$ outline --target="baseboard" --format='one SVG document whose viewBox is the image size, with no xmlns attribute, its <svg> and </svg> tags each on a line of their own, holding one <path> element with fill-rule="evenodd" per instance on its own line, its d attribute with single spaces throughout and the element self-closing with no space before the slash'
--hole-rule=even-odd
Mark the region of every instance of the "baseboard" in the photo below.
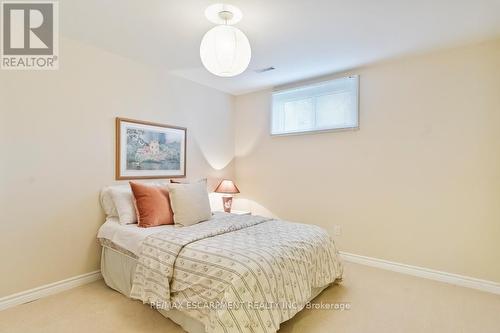
<svg viewBox="0 0 500 333">
<path fill-rule="evenodd" d="M 378 268 L 414 276 L 433 280 L 469 288 L 475 289 L 500 295 L 500 283 L 445 272 L 421 267 L 404 264 L 381 259 L 353 254 L 341 251 L 340 256 L 346 261 Z M 0 311 L 11 307 L 29 302 L 86 284 L 93 282 L 102 278 L 100 271 L 95 271 L 32 289 L 0 298 Z"/>
<path fill-rule="evenodd" d="M 340 252 L 341 257 L 346 261 L 369 266 L 392 271 L 428 279 L 447 283 L 464 287 L 475 289 L 500 295 L 500 283 L 459 275 L 431 269 L 415 266 L 369 257 L 344 252 Z"/>
<path fill-rule="evenodd" d="M 0 299 L 0 311 L 5 309 L 11 307 L 29 302 L 73 288 L 98 280 L 102 278 L 100 271 L 91 272 L 49 284 L 25 291 L 4 297 Z"/>
</svg>

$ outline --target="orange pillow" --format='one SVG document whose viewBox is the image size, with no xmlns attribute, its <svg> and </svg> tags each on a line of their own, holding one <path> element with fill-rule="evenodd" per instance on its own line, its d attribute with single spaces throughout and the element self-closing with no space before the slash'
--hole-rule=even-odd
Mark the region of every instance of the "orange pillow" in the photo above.
<svg viewBox="0 0 500 333">
<path fill-rule="evenodd" d="M 170 204 L 169 193 L 166 188 L 145 185 L 140 183 L 130 182 L 131 189 L 135 199 L 134 203 L 136 207 L 138 222 L 138 227 L 150 227 L 164 225 L 174 224 L 173 213 Z"/>
</svg>

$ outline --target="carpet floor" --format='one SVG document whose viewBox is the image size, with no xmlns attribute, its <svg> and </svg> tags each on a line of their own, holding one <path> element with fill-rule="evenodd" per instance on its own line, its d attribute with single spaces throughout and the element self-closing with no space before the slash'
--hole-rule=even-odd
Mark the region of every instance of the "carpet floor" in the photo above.
<svg viewBox="0 0 500 333">
<path fill-rule="evenodd" d="M 344 281 L 339 285 L 331 286 L 314 300 L 315 304 L 345 303 L 350 305 L 350 310 L 335 310 L 305 309 L 281 326 L 280 333 L 316 332 L 320 333 L 381 332 L 385 333 L 400 332 L 408 333 L 419 332 L 467 332 L 496 333 L 500 332 L 500 296 L 360 265 L 346 263 Z M 0 312 L 0 332 L 11 333 L 45 332 L 49 333 L 110 332 L 130 333 L 141 332 L 160 332 L 179 333 L 183 331 L 180 327 L 148 306 L 129 299 L 106 286 L 102 279 L 95 282 L 55 295 L 5 310 Z"/>
</svg>

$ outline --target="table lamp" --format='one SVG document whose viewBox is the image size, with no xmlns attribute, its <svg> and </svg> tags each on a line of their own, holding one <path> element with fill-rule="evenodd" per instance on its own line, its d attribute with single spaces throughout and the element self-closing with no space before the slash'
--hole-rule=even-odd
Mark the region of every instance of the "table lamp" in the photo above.
<svg viewBox="0 0 500 333">
<path fill-rule="evenodd" d="M 241 192 L 239 190 L 236 186 L 233 182 L 234 181 L 223 179 L 216 188 L 214 192 L 217 193 L 221 193 L 225 194 L 222 198 L 223 202 L 224 212 L 230 213 L 231 212 L 232 200 L 233 199 L 232 194 L 236 194 Z"/>
</svg>

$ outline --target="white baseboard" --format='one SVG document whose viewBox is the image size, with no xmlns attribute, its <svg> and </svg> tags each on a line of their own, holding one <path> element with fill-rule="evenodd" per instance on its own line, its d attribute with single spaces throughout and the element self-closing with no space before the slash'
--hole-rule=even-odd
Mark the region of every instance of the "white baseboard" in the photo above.
<svg viewBox="0 0 500 333">
<path fill-rule="evenodd" d="M 1 298 L 0 299 L 0 311 L 5 309 L 11 307 L 29 302 L 73 288 L 89 283 L 93 282 L 102 278 L 100 271 L 91 272 L 42 286 L 18 293 Z"/>
<path fill-rule="evenodd" d="M 343 252 L 341 250 L 340 254 L 343 260 L 355 263 L 392 271 L 460 286 L 475 289 L 500 295 L 500 283 L 435 270 L 421 267 L 398 263 L 380 259 Z M 102 278 L 100 271 L 98 270 L 42 286 L 1 298 L 0 299 L 0 311 L 4 309 L 36 300 L 40 298 L 48 296 L 86 284 L 96 281 Z"/>
<path fill-rule="evenodd" d="M 449 273 L 421 267 L 398 263 L 385 260 L 348 253 L 344 252 L 340 252 L 341 257 L 346 261 L 369 266 L 401 273 L 419 277 L 438 281 L 460 286 L 479 290 L 496 294 L 500 294 L 500 283 Z"/>
</svg>

